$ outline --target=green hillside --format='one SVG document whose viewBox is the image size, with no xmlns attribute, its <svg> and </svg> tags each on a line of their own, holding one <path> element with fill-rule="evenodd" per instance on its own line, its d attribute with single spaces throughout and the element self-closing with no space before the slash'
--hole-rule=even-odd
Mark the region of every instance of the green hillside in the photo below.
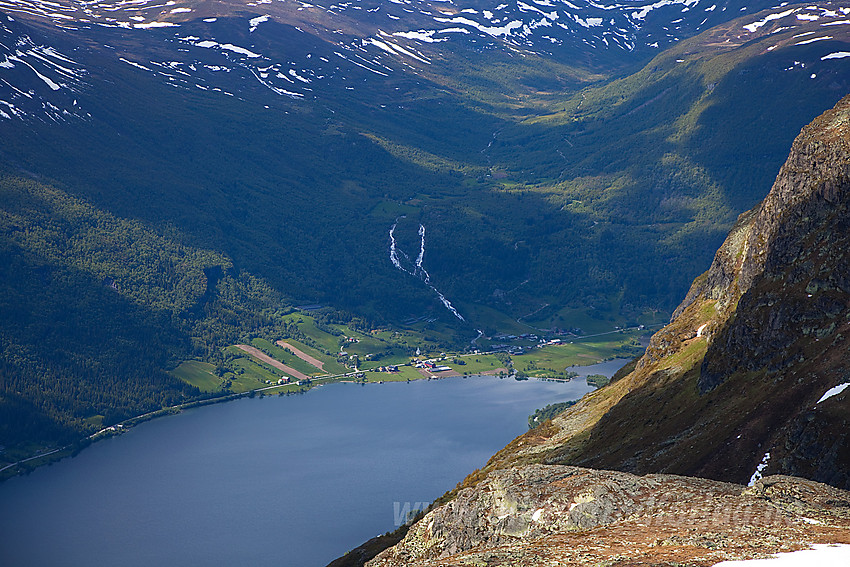
<svg viewBox="0 0 850 567">
<path fill-rule="evenodd" d="M 633 55 L 621 62 L 558 61 L 530 52 L 453 47 L 427 71 L 408 66 L 380 79 L 359 67 L 339 85 L 313 85 L 310 98 L 288 98 L 244 77 L 244 69 L 221 75 L 228 93 L 167 80 L 118 59 L 113 51 L 144 61 L 177 58 L 185 47 L 161 30 L 144 41 L 122 30 L 87 30 L 84 35 L 38 27 L 39 41 L 53 41 L 88 70 L 72 96 L 84 119 L 0 119 L 0 250 L 2 254 L 0 436 L 4 445 L 65 440 L 134 414 L 220 390 L 208 372 L 238 375 L 236 355 L 225 346 L 291 337 L 336 362 L 340 336 L 358 335 L 350 356 L 380 353 L 392 361 L 423 344 L 428 349 L 469 348 L 477 334 L 519 333 L 553 328 L 600 333 L 620 325 L 655 324 L 679 302 L 695 276 L 704 270 L 737 215 L 764 196 L 798 129 L 850 90 L 850 72 L 824 54 L 847 47 L 847 26 L 833 26 L 831 40 L 797 46 L 795 36 L 819 25 L 808 21 L 783 32 L 778 21 L 741 40 L 740 28 L 752 15 L 681 41 L 653 57 Z M 256 48 L 281 60 L 307 40 L 317 57 L 335 57 L 333 45 L 282 25 Z M 243 40 L 245 18 L 216 24 Z M 293 306 L 320 305 L 316 318 L 295 318 Z M 390 228 L 395 236 L 401 270 L 390 260 Z M 456 307 L 463 321 L 445 308 L 436 290 Z M 196 361 L 175 375 L 171 372 L 186 360 Z M 415 265 L 425 233 L 422 267 Z M 475 65 L 452 64 L 475 56 Z"/>
</svg>

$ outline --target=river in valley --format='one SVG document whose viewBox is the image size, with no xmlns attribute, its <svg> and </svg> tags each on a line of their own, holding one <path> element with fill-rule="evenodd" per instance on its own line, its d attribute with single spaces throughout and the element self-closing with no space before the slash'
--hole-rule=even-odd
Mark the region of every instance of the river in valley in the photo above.
<svg viewBox="0 0 850 567">
<path fill-rule="evenodd" d="M 194 409 L 137 426 L 121 436 L 98 442 L 78 455 L 0 484 L 0 565 L 7 567 L 40 565 L 67 566 L 99 565 L 262 566 L 319 567 L 377 534 L 393 530 L 403 513 L 438 498 L 527 428 L 527 415 L 545 404 L 579 398 L 591 389 L 580 378 L 568 383 L 489 377 L 471 377 L 415 382 L 360 385 L 340 384 L 318 387 L 302 395 L 246 399 Z M 624 361 L 574 370 L 612 374 Z"/>
</svg>

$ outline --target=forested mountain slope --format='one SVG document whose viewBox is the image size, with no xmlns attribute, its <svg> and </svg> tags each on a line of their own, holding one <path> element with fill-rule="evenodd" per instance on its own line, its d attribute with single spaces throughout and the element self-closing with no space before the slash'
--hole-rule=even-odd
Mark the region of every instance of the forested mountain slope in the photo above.
<svg viewBox="0 0 850 567">
<path fill-rule="evenodd" d="M 7 448 L 30 442 L 67 443 L 104 425 L 200 396 L 200 391 L 165 372 L 187 357 L 220 360 L 219 345 L 234 343 L 247 332 L 285 332 L 285 326 L 274 318 L 281 306 L 279 297 L 269 288 L 247 274 L 236 274 L 230 259 L 218 253 L 186 246 L 172 233 L 159 234 L 138 222 L 117 218 L 40 182 L 4 174 L 0 178 L 3 208 L 0 214 L 2 273 L 0 280 L 0 314 L 3 320 L 0 342 L 2 393 L 0 397 L 0 436 Z"/>
<path fill-rule="evenodd" d="M 221 347 L 252 336 L 280 337 L 286 324 L 276 318 L 294 304 L 319 304 L 389 326 L 413 320 L 441 344 L 467 345 L 479 330 L 496 334 L 505 323 L 543 329 L 575 327 L 589 317 L 610 326 L 637 321 L 644 312 L 672 311 L 694 276 L 703 270 L 738 213 L 762 198 L 797 130 L 850 89 L 846 2 L 773 7 L 757 2 L 584 3 L 386 2 L 327 5 L 286 2 L 85 3 L 2 0 L 0 6 L 0 146 L 2 246 L 8 260 L 4 280 L 2 407 L 9 446 L 43 432 L 46 443 L 92 430 L 102 423 L 198 394 L 162 373 L 186 358 L 216 361 Z M 459 317 L 446 308 L 413 265 L 423 245 L 422 262 L 430 282 L 456 306 Z M 36 429 L 21 426 L 30 416 L 41 423 Z"/>
<path fill-rule="evenodd" d="M 610 8 L 611 22 L 584 27 L 558 7 L 554 21 L 519 3 L 517 14 L 555 22 L 548 37 L 581 35 L 583 41 L 561 53 L 528 21 L 509 35 L 491 31 L 449 32 L 447 41 L 424 41 L 428 35 L 369 41 L 377 13 L 389 23 L 381 30 L 427 29 L 424 11 L 457 11 L 464 22 L 496 13 L 481 5 L 422 8 L 398 5 L 325 7 L 278 3 L 262 7 L 270 14 L 250 15 L 261 6 L 110 4 L 70 5 L 48 11 L 39 3 L 8 2 L 3 45 L 11 46 L 4 65 L 3 157 L 12 169 L 44 176 L 107 211 L 157 227 L 174 226 L 197 247 L 219 250 L 293 299 L 323 302 L 396 321 L 430 309 L 453 322 L 429 291 L 392 266 L 386 234 L 397 217 L 407 215 L 397 229 L 404 250 L 417 248 L 419 223 L 427 227 L 429 272 L 451 299 L 467 307 L 472 328 L 491 322 L 476 315 L 482 305 L 516 318 L 537 311 L 541 323 L 550 324 L 568 308 L 590 305 L 612 316 L 631 316 L 647 308 L 669 310 L 705 264 L 738 213 L 757 202 L 781 162 L 784 149 L 801 126 L 835 102 L 849 87 L 845 59 L 836 57 L 846 37 L 842 5 L 827 3 L 731 18 L 758 10 L 759 5 L 701 7 L 696 3 Z M 633 49 L 603 39 L 610 26 L 631 30 Z M 681 35 L 660 44 L 638 35 L 681 27 Z M 467 82 L 485 70 L 491 74 L 479 89 Z M 396 21 L 382 12 L 402 9 L 408 15 Z M 587 61 L 575 59 L 578 47 L 594 55 Z M 483 45 L 468 51 L 475 35 Z M 394 40 L 402 51 L 384 50 Z"/>
</svg>

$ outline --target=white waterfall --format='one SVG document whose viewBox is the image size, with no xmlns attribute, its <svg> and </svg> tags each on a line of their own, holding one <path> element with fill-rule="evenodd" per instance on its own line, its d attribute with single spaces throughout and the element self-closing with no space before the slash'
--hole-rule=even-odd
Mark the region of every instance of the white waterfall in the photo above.
<svg viewBox="0 0 850 567">
<path fill-rule="evenodd" d="M 409 259 L 407 255 L 398 248 L 395 236 L 395 230 L 399 221 L 406 216 L 401 216 L 396 219 L 389 232 L 390 243 L 389 252 L 390 259 L 393 265 L 398 269 L 404 272 L 418 277 L 435 292 L 443 305 L 454 315 L 461 321 L 465 321 L 464 318 L 444 295 L 431 283 L 430 276 L 424 267 L 425 245 L 425 238 L 426 230 L 424 225 L 420 224 L 418 233 L 420 237 L 420 246 L 419 253 L 414 263 L 413 273 L 401 264 L 399 254 Z"/>
</svg>

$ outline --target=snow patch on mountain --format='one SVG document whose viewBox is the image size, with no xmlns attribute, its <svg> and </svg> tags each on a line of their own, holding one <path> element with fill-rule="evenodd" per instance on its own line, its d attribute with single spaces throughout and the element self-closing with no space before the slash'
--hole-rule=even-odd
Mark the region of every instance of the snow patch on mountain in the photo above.
<svg viewBox="0 0 850 567">
<path fill-rule="evenodd" d="M 389 78 L 398 69 L 420 73 L 435 60 L 445 60 L 443 50 L 450 50 L 453 41 L 476 49 L 525 50 L 549 56 L 589 50 L 656 51 L 708 27 L 728 9 L 736 14 L 744 8 L 732 0 L 624 0 L 609 4 L 591 0 L 514 0 L 489 4 L 481 0 L 375 0 L 297 3 L 266 0 L 248 3 L 260 13 L 243 15 L 227 14 L 181 0 L 86 0 L 0 0 L 0 10 L 21 14 L 25 19 L 47 21 L 67 31 L 81 28 L 104 29 L 116 34 L 116 43 L 138 44 L 134 34 L 153 34 L 176 47 L 166 62 L 160 53 L 145 58 L 129 50 L 115 52 L 122 62 L 141 72 L 153 72 L 172 85 L 204 90 L 239 91 L 232 83 L 239 76 L 259 84 L 278 95 L 296 98 L 317 96 L 312 89 L 328 84 L 340 89 L 353 89 L 352 77 Z M 769 13 L 744 22 L 742 33 L 754 34 L 850 23 L 850 8 L 824 3 L 790 7 L 779 5 Z M 321 57 L 313 57 L 308 48 L 282 51 L 268 47 L 279 44 L 285 27 L 315 39 Z M 36 67 L 31 72 L 48 90 L 62 89 L 62 81 Z M 831 36 L 821 35 L 799 40 L 800 46 L 829 40 Z M 19 63 L 0 54 L 0 70 Z M 841 59 L 840 52 L 823 56 L 822 60 Z M 180 72 L 166 63 L 181 60 Z M 759 0 L 744 7 L 757 10 Z M 281 25 L 273 29 L 269 22 Z"/>
<path fill-rule="evenodd" d="M 679 21 L 680 26 L 662 27 L 673 19 L 669 15 L 684 13 L 702 4 L 704 13 L 723 12 L 730 6 L 730 0 L 720 4 L 706 0 L 628 0 L 608 5 L 589 0 L 513 0 L 493 6 L 482 6 L 480 1 L 464 0 L 429 2 L 425 0 L 368 0 L 361 2 L 316 3 L 298 2 L 297 9 L 286 3 L 276 4 L 268 0 L 260 0 L 247 6 L 268 6 L 269 12 L 249 19 L 249 32 L 255 32 L 260 24 L 271 20 L 276 9 L 285 14 L 292 9 L 331 16 L 351 16 L 362 19 L 378 18 L 393 25 L 393 29 L 384 30 L 391 35 L 410 34 L 409 39 L 434 43 L 436 34 L 462 29 L 469 33 L 534 48 L 538 41 L 546 45 L 564 45 L 570 41 L 597 48 L 632 50 L 637 43 L 672 43 L 685 25 L 697 32 L 708 22 L 706 17 L 700 23 Z M 163 3 L 157 0 L 125 0 L 113 1 L 95 0 L 79 3 L 74 0 L 0 0 L 0 9 L 48 19 L 61 26 L 100 26 L 141 29 L 180 25 L 193 15 L 195 6 L 181 5 L 174 1 Z M 650 32 L 650 19 L 663 25 Z M 560 31 L 542 32 L 547 28 L 552 28 L 557 23 Z M 214 23 L 217 18 L 205 18 L 203 22 Z M 594 30 L 590 36 L 580 30 Z"/>
<path fill-rule="evenodd" d="M 418 30 L 420 31 L 397 32 L 392 33 L 394 36 L 426 43 L 434 43 L 448 41 L 449 38 L 445 37 L 441 38 L 435 38 L 434 35 L 438 33 L 438 30 Z M 444 29 L 441 33 L 445 33 Z"/>
<path fill-rule="evenodd" d="M 132 26 L 137 29 L 165 28 L 166 27 L 178 27 L 178 24 L 170 22 L 162 22 L 154 21 L 156 22 L 142 23 L 136 23 Z"/>
<path fill-rule="evenodd" d="M 844 544 L 815 544 L 809 549 L 777 554 L 769 558 L 761 559 L 730 561 L 724 561 L 716 564 L 712 567 L 809 567 L 814 566 L 833 567 L 850 565 L 850 545 Z"/>
<path fill-rule="evenodd" d="M 252 33 L 257 29 L 260 24 L 269 21 L 269 15 L 265 15 L 263 16 L 256 17 L 249 20 L 249 32 Z"/>
<path fill-rule="evenodd" d="M 767 468 L 769 461 L 771 457 L 770 452 L 766 452 L 761 461 L 757 466 L 755 470 L 748 483 L 748 486 L 753 486 L 757 481 L 761 479 L 763 475 L 763 471 Z"/>
<path fill-rule="evenodd" d="M 37 42 L 17 27 L 13 18 L 0 14 L 0 119 L 9 120 L 13 118 L 47 120 L 56 122 L 88 117 L 77 104 L 76 96 L 83 87 L 87 71 L 73 59 L 54 47 Z"/>
<path fill-rule="evenodd" d="M 796 43 L 793 45 L 806 45 L 814 42 L 833 39 L 832 36 L 821 36 L 823 37 L 818 37 L 805 40 Z"/>
</svg>

